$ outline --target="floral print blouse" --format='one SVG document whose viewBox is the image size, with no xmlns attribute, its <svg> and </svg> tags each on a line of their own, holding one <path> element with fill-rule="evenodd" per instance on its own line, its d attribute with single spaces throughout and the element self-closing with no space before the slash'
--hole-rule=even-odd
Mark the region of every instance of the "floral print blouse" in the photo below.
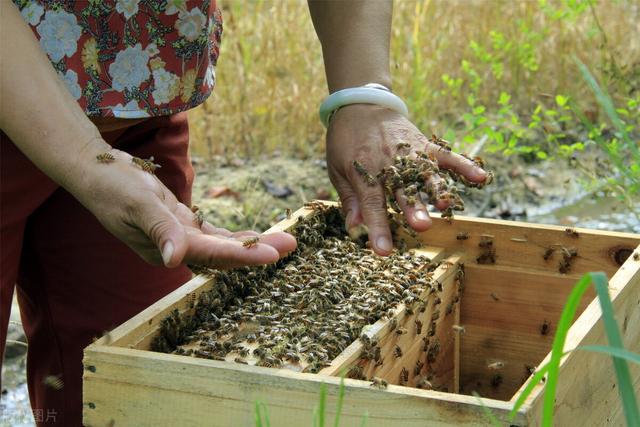
<svg viewBox="0 0 640 427">
<path fill-rule="evenodd" d="M 54 68 L 66 83 L 70 92 L 89 116 L 99 117 L 139 118 L 172 114 L 192 108 L 202 103 L 212 91 L 215 81 L 215 71 L 222 31 L 222 19 L 215 0 L 194 1 L 187 0 L 13 0 L 38 39 L 41 47 L 47 54 Z"/>
</svg>

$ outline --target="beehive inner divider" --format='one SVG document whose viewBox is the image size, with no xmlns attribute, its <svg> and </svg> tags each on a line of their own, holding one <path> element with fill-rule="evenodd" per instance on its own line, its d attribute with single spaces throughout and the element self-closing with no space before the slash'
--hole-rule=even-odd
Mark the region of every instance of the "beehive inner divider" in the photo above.
<svg viewBox="0 0 640 427">
<path fill-rule="evenodd" d="M 404 304 L 400 304 L 391 319 L 381 319 L 366 334 L 378 342 L 383 360 L 381 367 L 375 360 L 361 360 L 365 346 L 359 338 L 348 349 L 335 359 L 331 366 L 319 373 L 326 375 L 339 375 L 343 372 L 347 372 L 355 365 L 362 366 L 364 378 L 378 377 L 394 384 L 401 384 L 400 373 L 404 367 L 409 373 L 407 385 L 416 386 L 420 381 L 428 376 L 430 381 L 437 389 L 457 392 L 458 388 L 459 372 L 459 356 L 456 352 L 460 345 L 455 342 L 460 338 L 453 328 L 459 319 L 459 303 L 454 303 L 454 297 L 459 302 L 460 297 L 457 281 L 460 256 L 456 255 L 449 258 L 430 274 L 435 283 L 440 282 L 443 291 L 432 294 L 427 290 L 421 297 L 428 302 L 423 313 L 415 307 L 412 315 L 408 313 Z M 429 338 L 431 343 L 439 342 L 440 350 L 434 362 L 429 362 L 422 337 L 426 337 L 431 326 L 431 320 L 436 310 L 441 313 L 436 321 L 435 334 Z M 415 319 L 423 321 L 421 333 L 417 334 Z M 395 334 L 399 327 L 406 329 L 408 333 L 400 335 Z M 398 345 L 403 355 L 395 358 L 394 351 Z M 422 367 L 417 374 L 414 370 L 418 361 L 422 362 Z M 397 328 L 392 328 L 393 318 L 397 324 Z M 435 297 L 440 298 L 440 304 L 435 304 Z"/>
</svg>

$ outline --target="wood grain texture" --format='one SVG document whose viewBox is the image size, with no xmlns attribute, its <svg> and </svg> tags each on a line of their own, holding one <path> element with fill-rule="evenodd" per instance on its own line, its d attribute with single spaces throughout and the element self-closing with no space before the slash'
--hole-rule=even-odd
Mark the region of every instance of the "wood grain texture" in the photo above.
<svg viewBox="0 0 640 427">
<path fill-rule="evenodd" d="M 625 426 L 612 360 L 605 355 L 580 351 L 574 351 L 561 361 L 556 397 L 555 421 L 556 425 L 569 426 Z M 615 312 L 615 317 L 621 332 L 625 348 L 640 354 L 640 261 L 629 258 L 614 276 L 610 278 L 609 289 Z M 602 321 L 599 301 L 593 300 L 574 323 L 567 336 L 564 351 L 568 351 L 578 346 L 595 344 L 606 345 L 607 340 Z M 539 384 L 525 402 L 532 407 L 527 417 L 532 426 L 537 425 L 542 411 L 544 384 Z M 640 396 L 640 369 L 639 365 L 628 363 L 636 394 Z M 550 356 L 546 356 L 542 363 L 547 363 Z M 636 250 L 640 255 L 640 245 Z"/>
<path fill-rule="evenodd" d="M 482 396 L 508 400 L 529 376 L 527 366 L 536 367 L 550 350 L 558 321 L 565 302 L 575 283 L 575 279 L 556 273 L 544 273 L 495 265 L 476 265 L 472 263 L 465 265 L 466 283 L 461 304 L 461 323 L 465 328 L 465 332 L 461 337 L 461 392 L 468 394 L 475 391 Z M 583 298 L 579 307 L 580 314 L 593 299 L 596 293 L 591 289 Z M 546 334 L 541 333 L 544 322 L 548 325 Z M 500 363 L 505 366 L 498 369 Z"/>
<path fill-rule="evenodd" d="M 254 408 L 256 400 L 265 403 L 273 426 L 296 426 L 311 425 L 312 408 L 318 404 L 320 384 L 325 383 L 328 391 L 326 419 L 333 421 L 340 378 L 255 367 L 121 348 L 94 345 L 85 351 L 85 366 L 95 366 L 94 372 L 85 369 L 84 380 L 84 420 L 87 426 L 149 426 L 168 425 L 191 426 L 254 426 Z M 345 379 L 345 399 L 341 417 L 341 426 L 360 426 L 364 412 L 368 413 L 367 426 L 479 426 L 486 425 L 479 402 L 473 397 L 414 389 L 390 385 L 387 390 L 376 390 L 369 382 Z M 506 402 L 486 399 L 482 402 L 505 421 L 510 408 Z M 518 425 L 526 425 L 523 411 L 514 422 Z"/>
</svg>

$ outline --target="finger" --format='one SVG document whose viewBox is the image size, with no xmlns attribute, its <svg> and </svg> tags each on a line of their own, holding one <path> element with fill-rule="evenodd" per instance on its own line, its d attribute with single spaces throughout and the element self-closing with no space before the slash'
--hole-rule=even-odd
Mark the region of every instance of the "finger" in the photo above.
<svg viewBox="0 0 640 427">
<path fill-rule="evenodd" d="M 430 190 L 430 199 L 433 200 L 433 204 L 438 210 L 442 210 L 446 209 L 449 205 L 449 201 L 446 199 L 442 199 L 438 197 L 443 194 L 442 187 L 444 183 L 441 177 L 437 175 L 432 175 L 427 182 L 428 187 Z"/>
<path fill-rule="evenodd" d="M 396 200 L 399 206 L 404 213 L 408 223 L 415 231 L 425 231 L 433 224 L 426 208 L 417 195 L 411 199 L 411 204 L 403 190 L 397 190 L 395 194 Z"/>
<path fill-rule="evenodd" d="M 276 249 L 281 257 L 286 255 L 295 250 L 297 246 L 297 242 L 294 236 L 288 233 L 284 232 L 272 232 L 274 233 L 262 234 L 260 237 L 260 242 L 271 246 Z"/>
<path fill-rule="evenodd" d="M 231 233 L 230 237 L 234 238 L 249 237 L 259 236 L 261 234 L 257 232 L 252 230 L 242 230 L 244 231 L 235 232 Z"/>
<path fill-rule="evenodd" d="M 387 218 L 387 214 L 386 201 L 383 189 L 380 185 L 370 186 L 365 183 L 358 177 L 354 177 L 352 182 L 356 182 L 354 188 L 358 198 L 358 203 L 361 209 L 361 214 L 369 233 L 369 239 L 371 246 L 375 253 L 385 256 L 390 254 L 393 248 L 392 240 Z"/>
<path fill-rule="evenodd" d="M 141 203 L 138 208 L 134 213 L 134 222 L 151 240 L 162 254 L 162 259 L 165 266 L 172 268 L 180 265 L 187 250 L 186 234 L 183 226 L 176 216 L 169 209 L 166 205 L 159 203 L 149 203 L 145 204 Z"/>
<path fill-rule="evenodd" d="M 441 167 L 455 171 L 455 172 L 464 176 L 472 182 L 481 183 L 485 181 L 487 177 L 487 172 L 474 162 L 467 158 L 454 152 L 441 149 L 438 146 L 438 149 L 432 149 L 438 161 L 438 165 Z"/>
<path fill-rule="evenodd" d="M 349 182 L 341 178 L 335 178 L 334 186 L 338 194 L 343 213 L 345 216 L 345 229 L 348 231 L 353 229 L 363 223 L 363 219 L 357 195 Z"/>
<path fill-rule="evenodd" d="M 188 250 L 185 256 L 185 260 L 190 263 L 210 266 L 211 268 L 226 269 L 235 268 L 244 266 L 268 264 L 276 262 L 281 256 L 276 249 L 268 244 L 260 243 L 249 246 L 244 246 L 243 243 L 237 240 L 203 234 L 193 234 L 188 236 Z"/>
<path fill-rule="evenodd" d="M 206 234 L 219 236 L 228 237 L 230 238 L 234 236 L 234 233 L 224 228 L 215 227 L 206 221 L 205 220 L 200 228 L 202 232 Z"/>
</svg>

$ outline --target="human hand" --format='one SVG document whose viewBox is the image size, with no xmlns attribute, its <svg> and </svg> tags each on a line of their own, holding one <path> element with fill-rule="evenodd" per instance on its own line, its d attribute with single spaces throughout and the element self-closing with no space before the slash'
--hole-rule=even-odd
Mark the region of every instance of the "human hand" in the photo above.
<svg viewBox="0 0 640 427">
<path fill-rule="evenodd" d="M 430 141 L 408 120 L 397 112 L 378 106 L 363 104 L 354 104 L 342 108 L 335 113 L 330 123 L 327 134 L 327 160 L 329 176 L 339 195 L 346 218 L 346 228 L 349 229 L 363 223 L 367 226 L 372 249 L 379 255 L 387 255 L 393 250 L 391 234 L 387 218 L 386 196 L 381 184 L 369 185 L 354 167 L 353 160 L 359 162 L 373 177 L 383 168 L 392 164 L 397 153 L 405 155 L 421 151 L 433 154 L 437 160 L 439 167 L 453 170 L 474 183 L 483 183 L 487 178 L 488 174 L 472 161 L 458 154 L 445 150 Z M 396 199 L 410 226 L 417 231 L 424 231 L 429 228 L 432 222 L 424 205 L 420 200 L 411 206 L 402 193 L 398 191 Z M 439 185 L 440 177 L 433 175 L 429 180 L 434 187 Z M 435 206 L 439 209 L 445 209 L 449 203 L 441 199 Z M 409 145 L 399 150 L 398 143 L 405 143 Z"/>
<path fill-rule="evenodd" d="M 82 153 L 76 169 L 81 171 L 68 179 L 65 186 L 86 208 L 90 210 L 107 230 L 126 244 L 147 262 L 154 264 L 163 264 L 168 267 L 175 267 L 183 263 L 195 264 L 222 269 L 272 263 L 296 248 L 294 236 L 281 232 L 260 235 L 252 231 L 233 233 L 225 229 L 214 227 L 205 221 L 200 225 L 191 209 L 178 201 L 171 191 L 153 174 L 132 163 L 132 156 L 124 152 L 114 149 L 107 151 L 115 157 L 110 163 L 98 163 L 96 155 L 105 152 L 92 149 Z M 256 236 L 260 238 L 255 245 L 243 246 L 243 241 Z"/>
</svg>

